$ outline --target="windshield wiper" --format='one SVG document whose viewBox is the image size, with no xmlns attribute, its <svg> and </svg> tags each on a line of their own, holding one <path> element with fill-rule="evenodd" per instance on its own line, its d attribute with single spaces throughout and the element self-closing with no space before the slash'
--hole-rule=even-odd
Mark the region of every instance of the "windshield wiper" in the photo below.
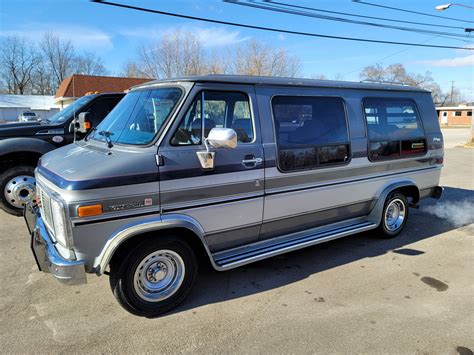
<svg viewBox="0 0 474 355">
<path fill-rule="evenodd" d="M 99 131 L 98 134 L 104 137 L 105 140 L 107 144 L 108 148 L 112 148 L 113 146 L 112 140 L 111 140 L 110 136 L 115 134 L 109 131 Z"/>
</svg>

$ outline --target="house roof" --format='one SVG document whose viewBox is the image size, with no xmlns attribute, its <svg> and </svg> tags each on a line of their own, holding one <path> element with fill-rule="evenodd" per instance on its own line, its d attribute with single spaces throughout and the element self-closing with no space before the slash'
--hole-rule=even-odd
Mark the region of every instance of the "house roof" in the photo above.
<svg viewBox="0 0 474 355">
<path fill-rule="evenodd" d="M 122 92 L 130 88 L 130 87 L 150 81 L 150 79 L 121 77 L 101 76 L 80 75 L 76 74 L 66 78 L 62 81 L 54 97 L 57 101 L 61 98 L 68 97 L 81 97 L 90 92 Z"/>
<path fill-rule="evenodd" d="M 54 96 L 32 95 L 24 95 L 4 94 L 0 94 L 0 108 L 22 108 L 36 110 L 49 110 L 52 108 L 58 108 L 54 101 Z"/>
<path fill-rule="evenodd" d="M 151 81 L 143 85 L 137 85 L 135 88 L 155 85 L 163 83 L 176 82 L 205 82 L 228 83 L 238 84 L 261 85 L 293 86 L 304 87 L 324 87 L 333 88 L 356 89 L 377 90 L 400 91 L 409 91 L 424 92 L 428 93 L 428 91 L 415 87 L 403 85 L 396 85 L 380 83 L 338 81 L 296 78 L 278 77 L 253 76 L 241 75 L 213 75 L 181 77 L 177 78 Z"/>
</svg>

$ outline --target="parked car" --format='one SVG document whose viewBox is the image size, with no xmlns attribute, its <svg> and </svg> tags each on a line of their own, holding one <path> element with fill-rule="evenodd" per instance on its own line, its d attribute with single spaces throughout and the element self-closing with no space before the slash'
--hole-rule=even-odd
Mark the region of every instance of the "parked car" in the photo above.
<svg viewBox="0 0 474 355">
<path fill-rule="evenodd" d="M 72 142 L 75 134 L 72 124 L 73 119 L 83 112 L 87 112 L 91 127 L 95 127 L 106 116 L 125 94 L 121 93 L 104 93 L 84 96 L 46 120 L 38 122 L 19 123 L 0 125 L 0 208 L 10 214 L 20 216 L 22 215 L 24 205 L 29 201 L 34 199 L 36 189 L 35 185 L 34 170 L 40 157 L 47 152 Z M 76 132 L 76 138 L 81 139 L 88 132 L 82 128 L 81 132 Z"/>
<path fill-rule="evenodd" d="M 39 268 L 66 284 L 86 283 L 86 273 L 108 274 L 114 296 L 127 311 L 140 316 L 155 316 L 171 310 L 183 301 L 193 286 L 198 270 L 198 254 L 204 254 L 216 270 L 223 271 L 277 255 L 356 233 L 374 230 L 380 237 L 396 237 L 406 225 L 410 207 L 416 207 L 422 198 L 441 196 L 442 188 L 438 186 L 443 160 L 443 139 L 430 93 L 414 87 L 298 79 L 237 76 L 203 76 L 151 82 L 132 89 L 88 138 L 46 154 L 40 161 L 36 175 L 40 207 L 29 204 L 25 211 L 25 218 L 32 236 L 33 251 Z M 400 125 L 400 116 L 411 121 L 411 125 Z"/>
<path fill-rule="evenodd" d="M 40 117 L 35 113 L 30 111 L 23 111 L 18 117 L 18 121 L 21 122 L 36 122 L 40 121 Z"/>
</svg>

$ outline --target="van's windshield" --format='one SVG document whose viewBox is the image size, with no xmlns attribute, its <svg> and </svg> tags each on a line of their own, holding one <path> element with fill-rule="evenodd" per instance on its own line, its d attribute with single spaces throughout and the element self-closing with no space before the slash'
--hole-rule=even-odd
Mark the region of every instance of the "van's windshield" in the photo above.
<svg viewBox="0 0 474 355">
<path fill-rule="evenodd" d="M 137 145 L 144 145 L 149 144 L 160 130 L 163 125 L 176 105 L 182 94 L 182 90 L 174 87 L 137 90 L 128 93 L 106 117 L 97 127 L 97 129 L 91 134 L 90 138 L 96 140 L 102 140 L 109 139 L 113 143 Z M 99 132 L 106 132 L 107 139 L 103 134 Z"/>
</svg>

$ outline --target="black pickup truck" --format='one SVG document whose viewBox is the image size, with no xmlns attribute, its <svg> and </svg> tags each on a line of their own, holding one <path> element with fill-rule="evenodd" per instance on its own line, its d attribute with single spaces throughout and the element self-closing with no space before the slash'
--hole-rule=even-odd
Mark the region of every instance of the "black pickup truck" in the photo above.
<svg viewBox="0 0 474 355">
<path fill-rule="evenodd" d="M 123 97 L 125 93 L 102 93 L 83 96 L 47 120 L 39 122 L 12 123 L 0 125 L 0 208 L 13 215 L 21 216 L 25 203 L 34 199 L 36 192 L 34 174 L 34 170 L 40 157 L 49 151 L 73 142 L 75 134 L 77 139 L 82 139 L 86 134 L 84 130 L 75 132 L 73 121 L 81 113 L 87 112 L 88 128 L 96 127 Z"/>
</svg>

